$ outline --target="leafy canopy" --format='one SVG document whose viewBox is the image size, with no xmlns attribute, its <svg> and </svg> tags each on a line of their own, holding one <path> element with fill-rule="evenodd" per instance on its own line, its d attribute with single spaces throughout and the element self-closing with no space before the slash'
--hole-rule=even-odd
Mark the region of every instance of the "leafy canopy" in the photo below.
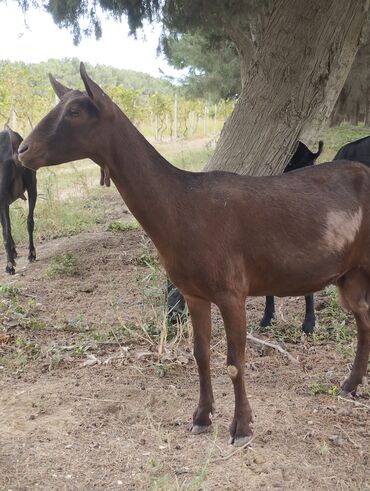
<svg viewBox="0 0 370 491">
<path fill-rule="evenodd" d="M 55 23 L 61 27 L 68 27 L 73 33 L 74 40 L 77 44 L 84 35 L 94 34 L 98 39 L 102 34 L 100 17 L 102 13 L 106 13 L 117 19 L 127 17 L 130 30 L 133 35 L 138 29 L 142 28 L 145 22 L 151 22 L 156 21 L 162 23 L 164 29 L 170 32 L 189 32 L 194 29 L 201 29 L 208 32 L 216 28 L 227 28 L 231 25 L 241 28 L 245 26 L 245 22 L 265 5 L 269 3 L 267 0 L 142 0 L 16 0 L 26 12 L 31 5 L 44 9 L 52 15 Z M 87 27 L 82 27 L 82 20 L 87 21 Z"/>
</svg>

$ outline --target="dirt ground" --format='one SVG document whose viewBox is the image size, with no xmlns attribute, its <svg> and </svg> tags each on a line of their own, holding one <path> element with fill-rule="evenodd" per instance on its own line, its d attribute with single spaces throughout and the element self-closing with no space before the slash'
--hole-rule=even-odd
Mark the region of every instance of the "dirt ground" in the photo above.
<svg viewBox="0 0 370 491">
<path fill-rule="evenodd" d="M 25 247 L 19 247 L 18 274 L 11 278 L 0 272 L 0 285 L 16 286 L 21 293 L 5 299 L 0 322 L 0 490 L 141 490 L 145 489 L 228 490 L 274 489 L 295 490 L 370 490 L 369 448 L 370 444 L 370 405 L 368 388 L 360 387 L 358 398 L 345 400 L 326 393 L 313 394 L 313 387 L 338 386 L 349 372 L 355 340 L 350 338 L 343 344 L 319 336 L 309 339 L 301 335 L 300 328 L 304 307 L 302 299 L 278 299 L 278 321 L 269 332 L 256 332 L 256 327 L 263 310 L 263 299 L 252 299 L 247 303 L 248 318 L 256 336 L 280 344 L 301 362 L 296 366 L 274 350 L 262 350 L 253 345 L 248 347 L 246 378 L 248 395 L 253 409 L 255 438 L 249 448 L 235 450 L 228 442 L 228 428 L 233 412 L 232 386 L 225 370 L 225 342 L 219 315 L 214 311 L 212 370 L 216 407 L 212 429 L 206 434 L 192 437 L 188 428 L 198 395 L 198 379 L 189 337 L 180 334 L 163 345 L 158 336 L 161 313 L 159 287 L 162 277 L 139 259 L 154 251 L 141 230 L 108 233 L 104 225 L 98 225 L 93 229 L 76 236 L 57 239 L 37 245 L 38 262 L 27 265 Z M 78 259 L 78 274 L 48 277 L 51 257 L 69 251 Z M 111 193 L 106 200 L 106 224 L 115 220 L 130 220 L 119 197 Z M 319 330 L 325 328 L 327 295 L 322 294 L 317 297 Z M 6 259 L 1 251 L 1 271 Z"/>
</svg>

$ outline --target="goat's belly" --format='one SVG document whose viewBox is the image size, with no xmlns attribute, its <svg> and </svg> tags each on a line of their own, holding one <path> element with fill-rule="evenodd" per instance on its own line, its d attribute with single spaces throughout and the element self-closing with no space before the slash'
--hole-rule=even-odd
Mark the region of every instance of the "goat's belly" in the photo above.
<svg viewBox="0 0 370 491">
<path fill-rule="evenodd" d="M 285 296 L 299 296 L 308 294 L 322 289 L 329 284 L 335 282 L 339 277 L 345 273 L 348 268 L 343 260 L 334 261 L 329 259 L 322 261 L 313 261 L 309 259 L 306 261 L 292 264 L 290 261 L 285 261 L 279 265 L 270 263 L 266 261 L 263 267 L 253 267 L 249 269 L 249 295 L 254 296 L 262 296 L 271 295 L 284 297 Z"/>
</svg>

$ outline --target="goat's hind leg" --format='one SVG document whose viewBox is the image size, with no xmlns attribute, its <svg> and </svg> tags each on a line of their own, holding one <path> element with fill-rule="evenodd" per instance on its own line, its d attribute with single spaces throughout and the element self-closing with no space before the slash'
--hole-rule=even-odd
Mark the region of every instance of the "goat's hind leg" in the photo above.
<svg viewBox="0 0 370 491">
<path fill-rule="evenodd" d="M 305 296 L 305 317 L 302 326 L 302 331 L 307 334 L 309 334 L 313 332 L 315 327 L 315 322 L 314 299 L 314 295 L 313 294 Z"/>
<path fill-rule="evenodd" d="M 361 269 L 349 271 L 338 283 L 341 302 L 343 307 L 352 311 L 356 320 L 358 336 L 356 353 L 355 358 L 350 375 L 346 380 L 342 386 L 342 394 L 355 393 L 358 385 L 362 383 L 364 377 L 366 376 L 370 350 L 370 275 Z"/>
<path fill-rule="evenodd" d="M 251 409 L 246 395 L 244 379 L 245 361 L 246 329 L 245 299 L 236 300 L 232 297 L 218 303 L 224 321 L 227 340 L 227 370 L 233 384 L 234 389 L 235 403 L 234 417 L 230 427 L 231 442 L 236 446 L 243 446 L 250 440 L 252 433 L 250 426 L 252 419 Z"/>
<path fill-rule="evenodd" d="M 206 431 L 211 424 L 210 414 L 213 414 L 213 403 L 214 401 L 210 373 L 210 351 L 211 329 L 211 303 L 199 298 L 186 296 L 186 300 L 192 321 L 193 331 L 194 356 L 198 366 L 200 389 L 199 403 L 193 415 L 193 423 L 191 429 L 192 434 L 198 434 Z"/>
<path fill-rule="evenodd" d="M 275 320 L 275 307 L 274 296 L 267 296 L 265 299 L 265 308 L 263 316 L 260 322 L 260 326 L 262 327 L 266 327 L 271 326 L 273 320 Z"/>
<path fill-rule="evenodd" d="M 36 261 L 36 251 L 34 245 L 33 239 L 34 225 L 34 211 L 36 203 L 37 196 L 36 177 L 31 175 L 30 181 L 32 181 L 27 183 L 27 189 L 29 205 L 29 209 L 27 221 L 27 226 L 29 238 L 29 252 L 28 259 L 30 263 Z"/>
</svg>

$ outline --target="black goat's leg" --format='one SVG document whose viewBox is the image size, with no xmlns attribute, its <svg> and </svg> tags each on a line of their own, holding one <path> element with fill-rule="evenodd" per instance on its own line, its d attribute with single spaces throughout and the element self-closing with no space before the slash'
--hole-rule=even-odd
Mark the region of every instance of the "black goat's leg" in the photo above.
<svg viewBox="0 0 370 491">
<path fill-rule="evenodd" d="M 7 263 L 5 271 L 10 274 L 15 274 L 15 268 L 16 262 L 15 264 L 14 249 L 15 251 L 14 242 L 11 233 L 11 228 L 9 212 L 9 205 L 7 204 L 1 206 L 0 212 L 4 243 L 5 248 L 7 257 Z"/>
<path fill-rule="evenodd" d="M 307 334 L 312 333 L 314 330 L 316 317 L 315 319 L 314 302 L 314 295 L 313 294 L 305 296 L 305 318 L 302 325 L 302 330 Z"/>
<path fill-rule="evenodd" d="M 173 285 L 171 281 L 167 279 L 167 317 L 168 321 L 172 324 L 176 324 L 178 322 L 184 322 L 187 317 L 186 304 L 185 300 L 183 296 L 177 288 Z"/>
<path fill-rule="evenodd" d="M 37 197 L 36 182 L 31 186 L 28 189 L 29 213 L 28 211 L 27 225 L 29 237 L 29 254 L 28 258 L 29 262 L 34 262 L 36 259 L 36 253 L 33 240 L 34 222 L 34 211 Z"/>
<path fill-rule="evenodd" d="M 272 296 L 267 296 L 266 298 L 265 309 L 264 314 L 260 322 L 260 327 L 265 327 L 270 326 L 272 322 L 275 318 L 275 308 L 274 297 Z"/>
</svg>

